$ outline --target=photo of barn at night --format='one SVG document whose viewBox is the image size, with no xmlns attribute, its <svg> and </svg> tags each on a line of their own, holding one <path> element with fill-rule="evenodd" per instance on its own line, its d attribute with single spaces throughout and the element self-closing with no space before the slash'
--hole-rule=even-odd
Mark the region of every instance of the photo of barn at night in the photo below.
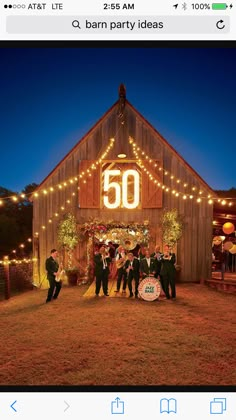
<svg viewBox="0 0 236 420">
<path fill-rule="evenodd" d="M 178 278 L 180 282 L 198 282 L 203 279 L 211 278 L 212 260 L 212 240 L 213 202 L 211 198 L 216 195 L 211 188 L 168 142 L 134 107 L 127 98 L 125 85 L 120 85 L 118 99 L 66 156 L 62 156 L 58 164 L 41 183 L 32 196 L 33 206 L 33 256 L 38 259 L 34 263 L 33 282 L 43 288 L 48 288 L 48 283 L 45 270 L 45 261 L 53 247 L 58 249 L 63 266 L 78 272 L 77 279 L 93 282 L 93 260 L 94 248 L 100 244 L 129 245 L 129 249 L 137 249 L 144 246 L 154 250 L 155 244 L 164 245 L 163 232 L 163 215 L 175 212 L 176 217 L 182 221 L 182 231 L 178 240 L 169 236 L 177 257 L 177 264 L 179 268 Z M 66 245 L 59 234 L 60 226 L 68 227 L 72 242 Z M 75 233 L 69 224 L 72 219 L 76 225 Z"/>
</svg>

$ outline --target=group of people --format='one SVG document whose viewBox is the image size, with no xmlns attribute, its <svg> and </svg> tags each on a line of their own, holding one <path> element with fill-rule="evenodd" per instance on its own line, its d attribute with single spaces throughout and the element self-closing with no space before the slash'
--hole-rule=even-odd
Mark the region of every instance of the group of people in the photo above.
<svg viewBox="0 0 236 420">
<path fill-rule="evenodd" d="M 108 291 L 108 284 L 109 274 L 112 269 L 112 264 L 116 266 L 117 283 L 115 292 L 119 293 L 122 287 L 122 293 L 126 293 L 127 285 L 129 292 L 129 297 L 138 297 L 138 287 L 141 280 L 147 277 L 154 277 L 160 281 L 166 299 L 176 299 L 175 274 L 176 274 L 175 265 L 176 260 L 175 253 L 173 253 L 168 245 L 165 245 L 162 253 L 160 250 L 160 246 L 158 244 L 155 248 L 155 252 L 151 254 L 149 248 L 146 249 L 144 254 L 140 251 L 137 257 L 131 252 L 127 251 L 121 246 L 118 247 L 114 258 L 112 258 L 108 250 L 103 245 L 95 252 L 94 259 L 94 267 L 96 282 L 95 293 L 98 297 L 101 287 L 105 296 L 109 296 Z M 134 289 L 133 286 L 133 280 L 134 282 Z"/>
<path fill-rule="evenodd" d="M 148 248 L 143 253 L 141 249 L 136 257 L 133 252 L 125 250 L 123 246 L 119 246 L 116 251 L 110 247 L 108 249 L 103 245 L 95 251 L 94 258 L 95 295 L 98 296 L 102 287 L 103 292 L 105 296 L 109 296 L 108 289 L 108 282 L 110 271 L 115 269 L 117 280 L 115 293 L 119 293 L 122 287 L 122 293 L 126 293 L 127 285 L 129 292 L 129 297 L 138 297 L 138 289 L 140 281 L 147 277 L 154 277 L 160 280 L 161 286 L 167 300 L 176 298 L 175 276 L 175 264 L 176 260 L 175 253 L 173 253 L 168 245 L 165 245 L 162 253 L 159 246 L 155 246 L 155 252 L 151 254 Z M 61 283 L 57 277 L 59 273 L 58 253 L 56 249 L 52 249 L 50 257 L 46 259 L 46 264 L 47 278 L 49 282 L 49 288 L 46 303 L 51 301 L 57 299 L 61 289 Z"/>
</svg>

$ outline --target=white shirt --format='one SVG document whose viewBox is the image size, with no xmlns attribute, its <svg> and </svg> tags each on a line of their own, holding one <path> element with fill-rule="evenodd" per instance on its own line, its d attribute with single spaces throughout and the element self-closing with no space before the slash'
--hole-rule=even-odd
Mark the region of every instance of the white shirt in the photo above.
<svg viewBox="0 0 236 420">
<path fill-rule="evenodd" d="M 107 263 L 105 258 L 101 258 L 103 259 L 103 268 L 104 270 L 107 266 Z"/>
</svg>

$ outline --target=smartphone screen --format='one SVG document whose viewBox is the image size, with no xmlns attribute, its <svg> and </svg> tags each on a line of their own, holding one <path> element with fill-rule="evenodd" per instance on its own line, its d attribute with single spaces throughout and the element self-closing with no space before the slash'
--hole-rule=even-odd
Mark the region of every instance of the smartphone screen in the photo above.
<svg viewBox="0 0 236 420">
<path fill-rule="evenodd" d="M 54 417 L 61 419 L 122 418 L 133 420 L 138 418 L 183 420 L 191 418 L 235 418 L 236 408 L 236 329 L 235 325 L 236 273 L 236 182 L 235 170 L 236 60 L 236 3 L 199 3 L 173 0 L 117 2 L 67 0 L 41 3 L 2 1 L 0 7 L 0 112 L 1 161 L 0 192 L 0 312 L 1 324 L 0 411 L 2 418 L 27 420 Z"/>
</svg>

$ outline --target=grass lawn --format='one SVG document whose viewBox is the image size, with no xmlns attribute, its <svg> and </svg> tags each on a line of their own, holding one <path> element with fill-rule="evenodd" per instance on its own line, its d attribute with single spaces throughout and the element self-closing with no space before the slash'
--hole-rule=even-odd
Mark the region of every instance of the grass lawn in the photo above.
<svg viewBox="0 0 236 420">
<path fill-rule="evenodd" d="M 63 287 L 58 300 L 45 304 L 47 291 L 31 291 L 0 303 L 1 344 L 0 385 L 224 385 L 236 385 L 236 296 L 216 291 L 197 284 L 177 285 L 177 301 L 148 302 L 127 298 L 97 297 L 82 297 L 88 286 Z"/>
</svg>

